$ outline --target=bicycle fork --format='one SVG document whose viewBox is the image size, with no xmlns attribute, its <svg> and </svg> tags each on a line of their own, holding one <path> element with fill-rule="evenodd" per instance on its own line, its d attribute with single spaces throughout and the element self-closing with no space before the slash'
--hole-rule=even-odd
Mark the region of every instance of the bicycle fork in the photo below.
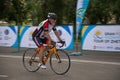
<svg viewBox="0 0 120 80">
<path fill-rule="evenodd" d="M 53 48 L 53 50 L 57 60 L 58 60 L 58 63 L 61 63 L 61 61 L 60 57 L 56 48 Z"/>
</svg>

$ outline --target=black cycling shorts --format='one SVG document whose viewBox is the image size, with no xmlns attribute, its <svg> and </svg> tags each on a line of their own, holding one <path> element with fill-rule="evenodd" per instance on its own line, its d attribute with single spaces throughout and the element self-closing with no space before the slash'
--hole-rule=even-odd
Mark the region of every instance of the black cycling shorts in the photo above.
<svg viewBox="0 0 120 80">
<path fill-rule="evenodd" d="M 44 38 L 42 39 L 36 36 L 36 37 L 33 38 L 33 40 L 38 47 L 39 47 L 44 44 L 47 44 L 48 39 L 46 38 Z"/>
</svg>

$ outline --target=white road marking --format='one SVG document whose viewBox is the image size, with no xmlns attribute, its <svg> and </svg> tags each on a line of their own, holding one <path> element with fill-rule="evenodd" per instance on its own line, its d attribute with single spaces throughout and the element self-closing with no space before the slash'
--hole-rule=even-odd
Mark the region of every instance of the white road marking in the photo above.
<svg viewBox="0 0 120 80">
<path fill-rule="evenodd" d="M 70 61 L 79 62 L 88 63 L 92 63 L 105 64 L 116 65 L 120 65 L 120 62 L 110 62 L 100 61 L 96 61 L 84 60 L 72 60 Z"/>
<path fill-rule="evenodd" d="M 75 59 L 71 59 L 72 62 L 76 62 L 87 63 L 91 63 L 104 64 L 116 65 L 120 65 L 120 62 L 110 62 L 102 61 L 98 61 L 86 60 L 81 60 Z M 0 57 L 9 58 L 22 58 L 22 56 L 17 56 L 5 55 L 0 55 Z M 66 61 L 68 60 L 64 59 L 62 60 Z"/>
<path fill-rule="evenodd" d="M 22 58 L 22 56 L 17 56 L 5 55 L 0 55 L 0 57 L 9 58 Z"/>
<path fill-rule="evenodd" d="M 5 78 L 9 77 L 6 75 L 0 75 L 0 77 Z"/>
</svg>

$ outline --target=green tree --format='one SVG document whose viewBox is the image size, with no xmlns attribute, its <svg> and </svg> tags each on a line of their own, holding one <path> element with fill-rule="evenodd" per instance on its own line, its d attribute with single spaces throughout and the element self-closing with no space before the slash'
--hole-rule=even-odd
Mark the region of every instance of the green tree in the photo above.
<svg viewBox="0 0 120 80">
<path fill-rule="evenodd" d="M 27 0 L 27 7 L 29 11 L 28 12 L 28 18 L 31 19 L 32 19 L 33 25 L 38 25 L 40 21 L 41 21 L 45 18 L 43 18 L 42 5 L 44 1 L 40 0 Z"/>
<path fill-rule="evenodd" d="M 15 9 L 15 15 L 14 13 L 16 24 L 18 25 L 22 25 L 22 24 L 24 20 L 25 18 L 26 20 L 26 16 L 28 9 L 27 11 L 26 4 L 25 0 L 12 0 L 13 6 Z M 10 16 L 10 15 L 9 14 L 9 16 Z"/>
<path fill-rule="evenodd" d="M 117 1 L 113 0 L 90 0 L 90 2 L 88 8 L 86 12 L 86 16 L 89 21 L 89 24 L 109 24 L 109 22 L 113 19 L 115 19 L 116 23 L 114 23 L 114 24 L 118 23 L 116 24 L 120 24 L 120 16 L 119 18 L 120 12 L 119 13 L 120 4 L 119 6 L 120 0 L 115 0 Z"/>
<path fill-rule="evenodd" d="M 15 17 L 14 18 L 15 10 L 14 8 L 11 0 L 0 0 L 0 19 L 1 19 L 5 20 L 9 22 L 9 21 L 14 19 Z"/>
<path fill-rule="evenodd" d="M 37 22 L 32 25 L 38 25 L 42 20 L 46 19 L 48 11 L 49 12 L 55 12 L 58 16 L 57 24 L 59 25 L 63 24 L 67 24 L 71 23 L 75 25 L 76 11 L 76 6 L 77 0 L 0 0 L 0 20 L 4 20 L 8 22 L 13 21 L 15 21 L 17 25 L 19 25 L 23 23 L 23 22 L 31 19 L 34 23 L 34 21 Z M 84 20 L 88 19 L 89 20 L 89 24 L 107 24 L 113 19 L 115 19 L 116 23 L 119 24 L 120 24 L 120 10 L 119 12 L 120 4 L 119 6 L 120 0 L 115 0 L 117 1 L 111 0 L 90 0 L 90 2 L 87 10 L 86 13 Z"/>
<path fill-rule="evenodd" d="M 77 0 L 65 0 L 64 3 L 65 4 L 64 7 L 65 5 L 64 10 L 64 15 L 63 15 L 65 19 L 66 23 L 74 23 L 75 25 L 76 12 L 76 6 Z"/>
<path fill-rule="evenodd" d="M 0 12 L 1 10 L 0 15 L 0 19 L 2 19 L 8 22 L 13 21 L 15 21 L 17 25 L 21 25 L 20 24 L 22 25 L 22 21 L 23 23 L 24 19 L 26 19 L 27 9 L 26 8 L 26 4 L 25 0 L 0 0 Z"/>
<path fill-rule="evenodd" d="M 119 12 L 120 8 L 120 4 L 119 6 L 120 0 L 115 0 L 117 1 L 112 0 L 112 5 L 111 3 L 112 8 L 112 12 L 115 18 L 116 23 L 119 24 L 120 24 L 120 10 Z M 114 5 L 114 6 L 113 7 L 113 5 Z"/>
<path fill-rule="evenodd" d="M 91 25 L 92 24 L 100 23 L 103 24 L 107 24 L 108 22 L 111 18 L 110 13 L 110 9 L 109 5 L 107 5 L 109 1 L 107 0 L 91 0 L 88 7 L 87 12 L 86 10 L 86 15 Z"/>
<path fill-rule="evenodd" d="M 63 16 L 63 11 L 64 5 L 63 4 L 63 0 L 42 0 L 44 1 L 42 6 L 42 10 L 44 14 L 45 19 L 47 15 L 49 12 L 55 12 L 56 13 L 58 17 L 57 22 L 58 24 L 62 24 Z"/>
</svg>

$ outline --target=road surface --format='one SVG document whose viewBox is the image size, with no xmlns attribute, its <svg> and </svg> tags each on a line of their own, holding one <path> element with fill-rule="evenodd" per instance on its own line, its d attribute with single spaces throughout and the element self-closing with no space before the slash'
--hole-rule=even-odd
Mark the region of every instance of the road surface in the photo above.
<svg viewBox="0 0 120 80">
<path fill-rule="evenodd" d="M 70 56 L 71 58 L 71 63 L 72 61 L 71 67 L 69 71 L 69 72 L 64 75 L 56 75 L 50 68 L 49 63 L 47 63 L 47 69 L 45 70 L 40 69 L 39 71 L 35 72 L 29 72 L 23 67 L 22 60 L 22 55 L 23 51 L 22 51 L 18 53 L 13 53 L 11 49 L 1 48 L 0 49 L 0 80 L 120 80 L 120 55 L 119 53 L 115 53 L 109 52 L 111 53 L 97 52 L 83 52 L 85 53 L 81 56 Z"/>
</svg>

